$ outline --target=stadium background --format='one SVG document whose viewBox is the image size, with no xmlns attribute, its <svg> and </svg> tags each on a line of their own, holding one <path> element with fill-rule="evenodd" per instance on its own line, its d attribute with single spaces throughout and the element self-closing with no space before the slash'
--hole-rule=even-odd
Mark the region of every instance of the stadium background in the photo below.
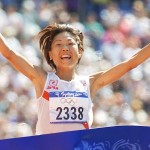
<svg viewBox="0 0 150 150">
<path fill-rule="evenodd" d="M 49 24 L 57 22 L 58 23 L 68 23 L 73 25 L 80 29 L 84 33 L 85 37 L 84 43 L 85 45 L 85 52 L 77 71 L 81 74 L 87 74 L 102 70 L 105 70 L 122 61 L 127 59 L 150 41 L 150 0 L 124 0 L 70 0 L 48 0 L 0 0 L 0 31 L 6 38 L 11 47 L 25 57 L 34 64 L 40 65 L 47 71 L 50 69 L 42 59 L 43 57 L 39 49 L 37 34 L 40 30 Z M 144 63 L 132 71 L 128 73 L 119 80 L 112 84 L 100 89 L 94 99 L 95 106 L 94 109 L 94 117 L 93 128 L 127 124 L 132 125 L 139 125 L 150 126 L 150 59 Z M 28 136 L 34 135 L 35 131 L 36 115 L 37 110 L 35 100 L 35 93 L 31 82 L 24 76 L 13 69 L 5 58 L 0 55 L 0 139 Z"/>
</svg>

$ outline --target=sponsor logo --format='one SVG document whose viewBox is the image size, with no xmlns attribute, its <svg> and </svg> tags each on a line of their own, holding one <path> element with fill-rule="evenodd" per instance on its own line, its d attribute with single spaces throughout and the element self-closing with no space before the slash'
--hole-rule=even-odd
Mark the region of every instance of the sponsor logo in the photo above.
<svg viewBox="0 0 150 150">
<path fill-rule="evenodd" d="M 53 89 L 58 90 L 58 80 L 51 80 L 50 79 L 49 84 L 47 88 L 48 89 Z"/>
</svg>

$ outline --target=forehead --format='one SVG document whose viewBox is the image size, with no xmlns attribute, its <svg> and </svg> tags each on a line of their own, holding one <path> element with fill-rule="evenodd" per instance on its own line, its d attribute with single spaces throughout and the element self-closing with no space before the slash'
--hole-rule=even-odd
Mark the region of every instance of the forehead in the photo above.
<svg viewBox="0 0 150 150">
<path fill-rule="evenodd" d="M 75 35 L 74 37 L 71 33 L 67 32 L 62 32 L 58 34 L 54 37 L 53 41 L 66 39 L 71 40 L 75 40 Z"/>
</svg>

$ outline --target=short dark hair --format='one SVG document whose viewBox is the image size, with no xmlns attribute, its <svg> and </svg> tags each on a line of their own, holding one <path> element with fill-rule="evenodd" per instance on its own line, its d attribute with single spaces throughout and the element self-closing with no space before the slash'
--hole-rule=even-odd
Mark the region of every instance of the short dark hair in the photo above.
<svg viewBox="0 0 150 150">
<path fill-rule="evenodd" d="M 83 33 L 79 30 L 72 26 L 68 24 L 53 24 L 55 25 L 50 25 L 46 27 L 42 30 L 39 32 L 38 37 L 39 35 L 39 40 L 40 50 L 42 51 L 47 62 L 52 68 L 52 69 L 56 69 L 56 67 L 53 61 L 54 60 L 50 60 L 49 53 L 47 52 L 51 51 L 51 47 L 53 40 L 55 36 L 62 32 L 68 32 L 74 36 L 76 41 L 78 45 L 78 48 L 82 50 L 83 51 L 84 51 L 83 46 Z M 78 63 L 80 61 L 79 59 Z"/>
</svg>

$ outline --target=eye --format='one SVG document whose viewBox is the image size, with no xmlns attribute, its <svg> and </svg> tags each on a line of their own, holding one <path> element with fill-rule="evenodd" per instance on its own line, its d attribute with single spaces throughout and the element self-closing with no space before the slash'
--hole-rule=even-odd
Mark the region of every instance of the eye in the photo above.
<svg viewBox="0 0 150 150">
<path fill-rule="evenodd" d="M 56 46 L 61 46 L 61 44 L 60 43 L 56 43 Z"/>
<path fill-rule="evenodd" d="M 71 45 L 75 45 L 75 43 L 71 42 L 67 45 L 73 46 Z"/>
</svg>

